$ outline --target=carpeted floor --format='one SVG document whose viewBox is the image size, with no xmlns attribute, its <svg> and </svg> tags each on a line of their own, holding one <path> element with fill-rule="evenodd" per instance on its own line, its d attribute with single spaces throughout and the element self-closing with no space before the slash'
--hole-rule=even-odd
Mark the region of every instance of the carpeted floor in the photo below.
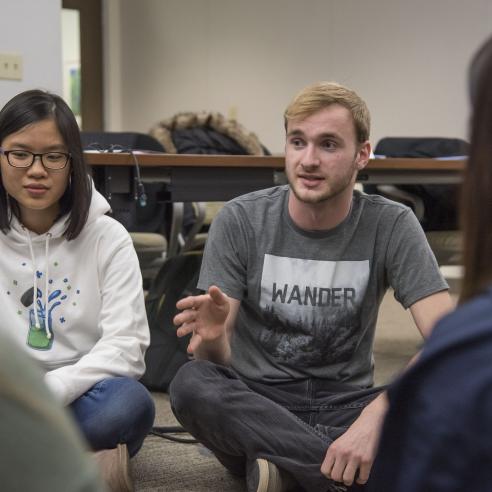
<svg viewBox="0 0 492 492">
<path fill-rule="evenodd" d="M 210 492 L 221 491 L 236 492 L 245 492 L 246 488 L 243 480 L 237 478 L 230 474 L 218 463 L 210 452 L 199 444 L 181 444 L 151 435 L 146 438 L 143 448 L 131 461 L 136 491 L 197 492 L 205 491 Z M 157 411 L 156 425 L 177 425 L 169 406 L 167 394 L 154 394 Z"/>
<path fill-rule="evenodd" d="M 182 444 L 169 441 L 159 437 L 148 436 L 140 452 L 131 460 L 136 491 L 147 492 L 246 492 L 244 480 L 234 477 L 225 470 L 203 446 L 196 444 Z M 394 299 L 392 293 L 388 293 L 384 299 L 378 322 L 375 345 L 376 375 L 376 384 L 382 384 L 387 382 L 404 367 L 413 354 L 417 352 L 422 342 L 409 312 L 404 310 Z M 177 425 L 171 411 L 166 394 L 154 393 L 157 411 L 155 425 Z"/>
</svg>

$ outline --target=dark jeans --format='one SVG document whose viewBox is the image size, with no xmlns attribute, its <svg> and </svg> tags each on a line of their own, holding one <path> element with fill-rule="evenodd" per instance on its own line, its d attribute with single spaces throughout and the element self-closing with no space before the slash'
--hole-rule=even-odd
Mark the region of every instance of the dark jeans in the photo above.
<svg viewBox="0 0 492 492">
<path fill-rule="evenodd" d="M 124 377 L 114 377 L 102 380 L 77 399 L 69 406 L 82 433 L 94 451 L 114 448 L 120 443 L 127 444 L 130 456 L 134 456 L 141 447 L 146 436 L 151 429 L 154 421 L 155 408 L 151 395 L 142 384 L 132 378 Z"/>
<path fill-rule="evenodd" d="M 198 440 L 215 453 L 220 462 L 235 474 L 244 475 L 246 463 L 261 456 L 286 471 L 308 492 L 327 492 L 333 483 L 321 474 L 320 469 L 330 443 L 338 437 L 353 423 L 365 406 L 381 392 L 383 388 L 358 389 L 346 384 L 330 382 L 318 379 L 307 379 L 299 381 L 273 384 L 266 384 L 240 378 L 232 369 L 205 361 L 197 360 L 188 363 L 181 367 L 169 388 L 171 406 L 178 421 Z"/>
</svg>

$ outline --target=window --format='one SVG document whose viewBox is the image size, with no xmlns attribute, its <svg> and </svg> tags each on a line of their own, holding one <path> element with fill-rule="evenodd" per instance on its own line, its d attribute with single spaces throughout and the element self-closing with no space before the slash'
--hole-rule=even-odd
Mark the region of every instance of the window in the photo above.
<svg viewBox="0 0 492 492">
<path fill-rule="evenodd" d="M 62 42 L 63 64 L 63 96 L 75 114 L 82 130 L 89 131 L 103 130 L 103 91 L 102 68 L 102 27 L 101 0 L 62 0 Z"/>
</svg>

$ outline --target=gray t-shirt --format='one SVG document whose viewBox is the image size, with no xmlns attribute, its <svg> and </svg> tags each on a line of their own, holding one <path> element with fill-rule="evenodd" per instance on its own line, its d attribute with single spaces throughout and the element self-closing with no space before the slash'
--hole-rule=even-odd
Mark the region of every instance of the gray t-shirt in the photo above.
<svg viewBox="0 0 492 492">
<path fill-rule="evenodd" d="M 305 231 L 296 226 L 288 214 L 289 186 L 280 186 L 247 194 L 230 201 L 217 215 L 209 232 L 198 287 L 205 290 L 211 285 L 216 285 L 228 295 L 242 301 L 232 339 L 232 367 L 243 377 L 266 382 L 278 382 L 310 377 L 350 383 L 365 387 L 373 384 L 373 365 L 372 348 L 378 309 L 385 292 L 390 285 L 394 290 L 396 298 L 406 309 L 421 298 L 448 288 L 417 219 L 408 207 L 375 195 L 366 195 L 355 191 L 350 212 L 344 221 L 334 228 L 326 231 Z"/>
</svg>

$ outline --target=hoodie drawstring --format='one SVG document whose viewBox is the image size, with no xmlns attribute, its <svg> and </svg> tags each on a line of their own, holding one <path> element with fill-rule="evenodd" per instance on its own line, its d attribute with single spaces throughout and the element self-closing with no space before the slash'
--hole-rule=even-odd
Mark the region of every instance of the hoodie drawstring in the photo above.
<svg viewBox="0 0 492 492">
<path fill-rule="evenodd" d="M 26 232 L 33 268 L 33 299 L 35 322 L 36 329 L 41 329 L 39 318 L 37 306 L 38 298 L 38 280 L 36 263 L 29 230 L 23 228 Z M 49 241 L 51 237 L 50 233 L 46 233 L 45 250 L 46 265 L 45 272 L 45 297 L 46 301 L 45 306 L 45 312 L 49 313 L 49 260 Z M 47 317 L 46 316 L 44 327 L 48 339 L 51 339 L 51 333 L 49 330 Z"/>
<path fill-rule="evenodd" d="M 46 233 L 45 252 L 46 263 L 45 270 L 45 290 L 46 306 L 45 311 L 46 315 L 45 322 L 45 329 L 48 339 L 51 339 L 52 335 L 49 329 L 48 323 L 49 303 L 50 299 L 49 298 L 49 241 L 51 237 L 50 233 Z"/>
</svg>

